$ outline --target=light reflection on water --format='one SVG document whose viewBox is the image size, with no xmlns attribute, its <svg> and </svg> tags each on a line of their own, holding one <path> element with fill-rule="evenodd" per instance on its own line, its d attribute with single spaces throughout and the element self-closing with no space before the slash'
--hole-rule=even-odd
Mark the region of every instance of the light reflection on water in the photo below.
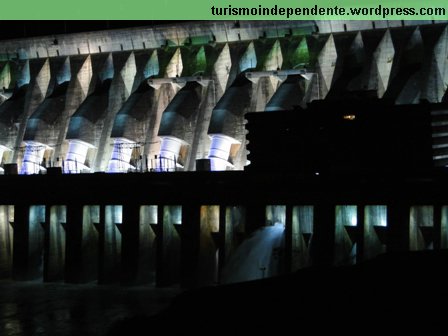
<svg viewBox="0 0 448 336">
<path fill-rule="evenodd" d="M 74 335 L 78 336 L 91 335 L 99 336 L 107 334 L 114 323 L 128 317 L 153 315 L 167 306 L 176 295 L 181 292 L 178 288 L 155 289 L 149 286 L 130 287 L 112 286 L 99 286 L 95 284 L 76 285 L 59 283 L 23 282 L 0 282 L 0 336 L 56 335 L 61 336 Z"/>
</svg>

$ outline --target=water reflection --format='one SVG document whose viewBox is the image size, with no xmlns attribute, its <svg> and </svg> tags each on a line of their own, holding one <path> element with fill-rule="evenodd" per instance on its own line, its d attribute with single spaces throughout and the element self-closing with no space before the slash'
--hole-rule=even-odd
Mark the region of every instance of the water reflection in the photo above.
<svg viewBox="0 0 448 336">
<path fill-rule="evenodd" d="M 80 285 L 62 284 L 45 284 L 38 282 L 0 282 L 0 335 L 4 336 L 55 335 L 61 336 L 82 335 L 105 335 L 114 322 L 128 317 L 154 314 L 167 306 L 174 296 L 180 292 L 178 288 L 158 289 L 143 286 L 139 287 L 99 286 L 95 284 Z"/>
</svg>

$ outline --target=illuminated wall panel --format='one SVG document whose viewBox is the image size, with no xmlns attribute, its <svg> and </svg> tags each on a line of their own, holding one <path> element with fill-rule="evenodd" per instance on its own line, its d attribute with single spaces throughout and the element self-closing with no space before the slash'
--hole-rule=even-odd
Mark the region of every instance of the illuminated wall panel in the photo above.
<svg viewBox="0 0 448 336">
<path fill-rule="evenodd" d="M 357 222 L 357 206 L 351 205 L 339 205 L 335 207 L 335 256 L 334 265 L 351 265 L 356 263 L 357 258 L 357 229 L 358 231 Z"/>
<path fill-rule="evenodd" d="M 409 249 L 412 251 L 424 250 L 429 249 L 433 249 L 434 235 L 434 223 L 433 219 L 434 213 L 434 207 L 427 205 L 423 205 L 421 206 L 412 206 L 410 210 L 409 245 Z"/>
</svg>

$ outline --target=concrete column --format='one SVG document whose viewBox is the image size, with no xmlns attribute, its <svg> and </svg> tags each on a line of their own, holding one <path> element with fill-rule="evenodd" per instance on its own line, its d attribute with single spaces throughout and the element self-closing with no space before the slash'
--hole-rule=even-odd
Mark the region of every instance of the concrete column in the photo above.
<svg viewBox="0 0 448 336">
<path fill-rule="evenodd" d="M 44 99 L 47 91 L 51 76 L 50 71 L 50 63 L 48 58 L 42 63 L 39 61 L 33 62 L 29 65 L 29 69 L 31 76 L 31 80 L 27 92 L 27 96 L 25 103 L 24 110 L 20 118 L 20 123 L 17 132 L 12 160 L 12 162 L 20 162 L 22 159 L 21 145 L 24 137 L 28 118 L 35 110 Z"/>
<path fill-rule="evenodd" d="M 46 211 L 44 247 L 44 281 L 59 281 L 64 279 L 65 251 L 65 230 L 63 226 L 66 224 L 66 206 L 61 205 L 46 206 Z"/>
<path fill-rule="evenodd" d="M 201 260 L 203 256 L 201 256 L 201 248 L 203 216 L 203 206 L 196 204 L 189 204 L 182 207 L 181 249 L 181 271 L 180 275 L 181 279 L 181 286 L 185 288 L 193 288 L 205 283 L 207 276 L 207 269 L 201 265 Z M 207 262 L 207 258 L 203 258 Z"/>
<path fill-rule="evenodd" d="M 335 209 L 335 246 L 334 265 L 351 265 L 356 263 L 357 259 L 357 247 L 358 225 L 357 207 L 352 205 L 337 205 Z"/>
<path fill-rule="evenodd" d="M 433 249 L 434 235 L 434 224 L 433 217 L 434 207 L 426 205 L 424 206 L 413 206 L 410 208 L 409 231 L 409 250 L 414 251 L 429 249 Z"/>
<path fill-rule="evenodd" d="M 12 272 L 12 265 L 13 239 L 13 230 L 11 224 L 14 219 L 14 206 L 2 205 L 0 207 L 0 279 L 10 279 Z"/>
<path fill-rule="evenodd" d="M 99 206 L 87 205 L 68 205 L 67 210 L 66 239 L 65 279 L 66 282 L 77 283 L 86 283 L 97 279 L 98 275 L 98 232 L 94 225 L 99 223 Z"/>
<path fill-rule="evenodd" d="M 140 207 L 136 204 L 124 204 L 123 209 L 122 240 L 122 254 L 121 258 L 122 262 L 121 273 L 121 282 L 124 284 L 134 284 L 138 283 L 139 260 L 140 242 L 140 224 L 139 220 L 140 214 Z"/>
<path fill-rule="evenodd" d="M 241 206 L 229 206 L 221 205 L 220 208 L 219 229 L 221 240 L 219 247 L 219 279 L 221 279 L 221 273 L 222 269 L 229 257 L 235 250 L 244 238 L 245 232 L 245 222 L 246 218 L 245 213 L 245 208 Z"/>
<path fill-rule="evenodd" d="M 44 231 L 42 225 L 45 221 L 45 206 L 39 205 L 15 205 L 14 229 L 13 246 L 13 280 L 34 280 L 42 277 L 43 273 L 43 253 Z"/>
<path fill-rule="evenodd" d="M 392 73 L 392 67 L 395 56 L 395 49 L 390 30 L 387 30 L 384 34 L 381 40 L 373 54 L 373 74 L 371 77 L 371 83 L 370 87 L 375 87 L 379 98 L 382 98 L 384 94 L 387 90 L 390 82 L 390 78 Z"/>
<path fill-rule="evenodd" d="M 153 284 L 155 282 L 156 272 L 156 232 L 150 227 L 157 223 L 157 206 L 151 205 L 149 206 L 140 206 L 139 231 L 139 252 L 137 276 L 136 277 L 138 283 L 149 283 Z"/>
<path fill-rule="evenodd" d="M 334 80 L 337 58 L 338 60 L 338 54 L 335 43 L 333 34 L 330 34 L 325 44 L 319 54 L 317 58 L 317 66 L 318 86 L 318 90 L 317 99 L 324 99 L 330 90 Z"/>
<path fill-rule="evenodd" d="M 428 77 L 425 89 L 426 89 L 426 98 L 431 102 L 441 102 L 443 98 L 446 93 L 446 84 L 444 84 L 448 82 L 448 70 L 447 66 L 448 54 L 448 27 L 445 27 L 437 42 L 434 47 L 432 54 L 431 64 L 428 73 Z"/>
<path fill-rule="evenodd" d="M 442 206 L 436 203 L 433 207 L 433 220 L 434 230 L 433 243 L 433 247 L 436 251 L 441 249 L 441 244 L 442 224 Z"/>
<path fill-rule="evenodd" d="M 121 247 L 122 239 L 120 231 L 122 223 L 122 206 L 115 205 L 100 206 L 99 240 L 99 248 L 98 277 L 98 281 L 100 284 L 113 283 L 117 282 L 119 278 L 121 263 Z"/>
<path fill-rule="evenodd" d="M 222 268 L 226 260 L 226 249 L 227 227 L 227 214 L 229 211 L 229 207 L 225 205 L 221 204 L 219 208 L 219 241 L 217 242 L 218 248 L 218 282 L 220 281 L 222 272 Z"/>
<path fill-rule="evenodd" d="M 284 260 L 284 269 L 285 273 L 287 273 L 291 272 L 292 268 L 292 244 L 293 238 L 292 234 L 293 230 L 293 208 L 290 204 L 286 206 L 285 219 L 285 225 Z"/>
<path fill-rule="evenodd" d="M 172 205 L 160 206 L 159 204 L 158 219 L 159 231 L 157 239 L 157 275 L 156 282 L 157 286 L 167 286 L 180 283 L 180 268 L 181 236 L 180 236 L 182 221 L 182 207 L 177 205 Z"/>
<path fill-rule="evenodd" d="M 382 253 L 386 253 L 387 231 L 387 207 L 383 205 L 370 205 L 365 207 L 364 222 L 363 245 L 363 259 L 368 260 L 373 258 Z"/>
<path fill-rule="evenodd" d="M 364 260 L 365 253 L 364 238 L 363 240 L 364 235 L 365 223 L 365 217 L 366 211 L 365 213 L 366 208 L 364 204 L 358 204 L 357 207 L 357 228 L 356 232 L 357 234 L 355 238 L 356 240 L 356 262 L 360 262 Z"/>
<path fill-rule="evenodd" d="M 328 203 L 319 203 L 314 206 L 314 219 L 313 240 L 310 252 L 314 265 L 318 267 L 327 267 L 333 264 L 335 249 L 335 206 Z"/>
<path fill-rule="evenodd" d="M 59 164 L 62 164 L 62 158 L 66 158 L 68 149 L 70 145 L 66 139 L 67 130 L 70 122 L 70 118 L 76 111 L 88 94 L 93 73 L 91 56 L 89 55 L 84 59 L 78 57 L 80 56 L 71 58 L 70 63 L 72 76 L 71 77 L 70 83 L 66 94 L 65 109 L 62 113 L 62 118 L 59 130 L 57 142 L 60 146 L 56 146 L 54 156 L 55 160 L 60 159 Z"/>
<path fill-rule="evenodd" d="M 440 236 L 440 249 L 447 249 L 448 247 L 448 206 L 445 206 L 441 207 L 441 217 Z"/>
<path fill-rule="evenodd" d="M 209 205 L 207 206 L 201 206 L 200 211 L 200 245 L 198 265 L 198 285 L 210 285 L 218 282 L 218 250 L 220 241 L 219 236 L 220 207 L 217 205 Z"/>
<path fill-rule="evenodd" d="M 311 265 L 310 247 L 311 245 L 313 233 L 313 222 L 314 210 L 313 206 L 292 206 L 291 241 L 291 272 Z"/>
<path fill-rule="evenodd" d="M 134 53 L 133 52 L 129 54 L 110 54 L 107 67 L 110 68 L 110 72 L 114 73 L 109 92 L 107 113 L 102 122 L 102 131 L 99 139 L 98 150 L 95 167 L 95 171 L 105 171 L 107 168 L 113 147 L 109 145 L 112 142 L 110 137 L 116 114 L 122 106 L 124 101 L 128 98 L 131 93 L 132 86 L 136 72 L 136 66 Z M 119 68 L 119 72 L 114 70 L 113 66 L 117 71 Z"/>
<path fill-rule="evenodd" d="M 410 206 L 404 203 L 400 203 L 392 203 L 387 205 L 387 219 L 388 223 L 387 246 L 387 252 L 393 252 L 408 251 L 409 247 L 409 237 L 410 229 L 409 231 L 410 217 Z"/>
</svg>

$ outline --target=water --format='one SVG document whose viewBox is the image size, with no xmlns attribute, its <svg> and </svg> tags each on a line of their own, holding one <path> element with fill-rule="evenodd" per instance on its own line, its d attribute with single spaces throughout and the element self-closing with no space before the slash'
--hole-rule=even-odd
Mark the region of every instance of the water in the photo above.
<svg viewBox="0 0 448 336">
<path fill-rule="evenodd" d="M 167 306 L 180 291 L 176 288 L 155 289 L 149 286 L 130 287 L 110 286 L 99 286 L 93 283 L 80 285 L 57 283 L 25 282 L 6 282 L 0 282 L 0 336 L 31 336 L 44 335 L 71 336 L 106 335 L 116 322 L 129 317 L 153 315 Z"/>
<path fill-rule="evenodd" d="M 280 263 L 280 255 L 284 242 L 284 225 L 281 223 L 274 223 L 276 225 L 264 227 L 256 231 L 237 248 L 234 254 L 230 257 L 228 262 L 224 268 L 222 282 L 225 283 L 231 283 L 247 281 L 274 276 L 279 273 Z"/>
</svg>

